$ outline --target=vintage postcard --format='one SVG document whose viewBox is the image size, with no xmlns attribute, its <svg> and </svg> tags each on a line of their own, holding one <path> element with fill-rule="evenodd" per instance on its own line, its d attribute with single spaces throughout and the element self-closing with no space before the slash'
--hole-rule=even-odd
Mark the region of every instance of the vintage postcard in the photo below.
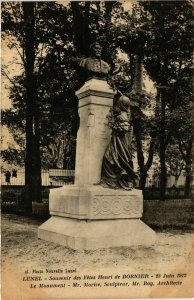
<svg viewBox="0 0 194 300">
<path fill-rule="evenodd" d="M 193 5 L 191 0 L 173 1 L 149 1 L 127 0 L 118 1 L 1 1 L 1 60 L 2 78 L 1 89 L 2 107 L 1 111 L 2 129 L 2 194 L 1 198 L 2 240 L 2 300 L 116 299 L 147 298 L 190 298 L 194 297 L 193 204 L 193 101 L 192 97 Z"/>
</svg>

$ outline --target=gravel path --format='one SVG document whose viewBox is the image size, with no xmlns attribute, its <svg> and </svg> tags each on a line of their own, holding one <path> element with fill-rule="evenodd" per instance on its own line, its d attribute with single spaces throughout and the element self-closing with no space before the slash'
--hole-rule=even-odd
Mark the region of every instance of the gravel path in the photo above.
<svg viewBox="0 0 194 300">
<path fill-rule="evenodd" d="M 189 273 L 194 263 L 194 254 L 192 251 L 193 233 L 176 231 L 168 232 L 158 232 L 156 244 L 151 247 L 122 247 L 106 249 L 102 249 L 93 251 L 79 251 L 71 250 L 59 245 L 41 240 L 37 238 L 37 232 L 38 226 L 43 222 L 40 220 L 34 220 L 26 217 L 9 214 L 2 214 L 2 263 L 3 273 L 9 274 L 17 269 L 22 273 L 27 269 L 31 270 L 35 268 L 43 269 L 50 268 L 62 268 L 75 269 L 79 272 L 99 272 L 105 269 L 107 274 L 114 270 L 119 274 L 124 272 L 131 273 L 152 273 L 150 274 L 177 272 L 185 272 Z M 6 297 L 5 300 L 12 300 Z"/>
</svg>

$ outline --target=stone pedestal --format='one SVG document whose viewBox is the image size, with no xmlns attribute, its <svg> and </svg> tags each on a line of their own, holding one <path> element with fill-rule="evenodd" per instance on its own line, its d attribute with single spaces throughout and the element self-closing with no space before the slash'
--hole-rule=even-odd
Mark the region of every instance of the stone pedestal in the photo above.
<svg viewBox="0 0 194 300">
<path fill-rule="evenodd" d="M 78 133 L 77 142 L 76 161 L 75 184 L 51 190 L 49 200 L 49 207 L 51 218 L 39 227 L 38 234 L 39 238 L 50 241 L 75 249 L 93 249 L 122 246 L 143 245 L 149 245 L 155 243 L 155 232 L 140 220 L 143 210 L 143 201 L 142 192 L 139 190 L 126 191 L 121 189 L 115 189 L 105 188 L 99 185 L 103 155 L 110 140 L 111 134 L 107 122 L 107 115 L 112 104 L 114 93 L 109 86 L 106 81 L 95 79 L 90 79 L 76 94 L 79 100 L 80 127 Z"/>
<path fill-rule="evenodd" d="M 80 125 L 77 136 L 76 159 L 75 182 L 76 185 L 91 184 L 95 184 L 99 183 L 100 179 L 101 172 L 102 160 L 105 150 L 110 140 L 111 133 L 108 127 L 108 121 L 107 116 L 109 111 L 113 104 L 114 93 L 106 81 L 102 80 L 95 79 L 91 79 L 85 83 L 83 87 L 79 91 L 75 92 L 79 100 L 79 107 Z"/>
</svg>

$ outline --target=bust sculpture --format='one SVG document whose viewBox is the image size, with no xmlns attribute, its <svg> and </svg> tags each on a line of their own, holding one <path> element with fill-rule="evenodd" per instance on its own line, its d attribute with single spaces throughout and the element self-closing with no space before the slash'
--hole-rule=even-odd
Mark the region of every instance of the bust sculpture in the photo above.
<svg viewBox="0 0 194 300">
<path fill-rule="evenodd" d="M 90 78 L 95 78 L 99 79 L 106 80 L 109 72 L 110 72 L 110 68 L 109 64 L 102 60 L 101 57 L 102 48 L 100 44 L 97 42 L 95 42 L 90 45 L 90 56 L 87 58 L 82 59 L 80 63 L 80 67 L 83 69 L 84 73 L 85 80 L 92 79 Z"/>
</svg>

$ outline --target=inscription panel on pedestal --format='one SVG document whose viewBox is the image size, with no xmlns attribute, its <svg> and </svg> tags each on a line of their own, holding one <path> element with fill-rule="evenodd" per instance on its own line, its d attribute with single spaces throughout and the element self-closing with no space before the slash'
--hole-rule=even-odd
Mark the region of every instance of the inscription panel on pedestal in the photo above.
<svg viewBox="0 0 194 300">
<path fill-rule="evenodd" d="M 101 196 L 96 196 L 92 199 L 91 212 L 91 217 L 95 219 L 99 219 L 104 218 L 102 219 L 113 218 L 138 218 L 142 216 L 143 208 L 143 203 L 140 199 L 135 197 L 135 196 L 129 200 L 129 196 L 118 196 L 108 195 L 104 196 L 100 195 Z"/>
<path fill-rule="evenodd" d="M 95 137 L 100 138 L 108 139 L 107 138 L 107 136 L 109 132 L 108 129 L 108 122 L 105 116 L 104 118 L 98 116 L 96 119 L 96 126 L 97 130 L 95 130 Z"/>
</svg>

